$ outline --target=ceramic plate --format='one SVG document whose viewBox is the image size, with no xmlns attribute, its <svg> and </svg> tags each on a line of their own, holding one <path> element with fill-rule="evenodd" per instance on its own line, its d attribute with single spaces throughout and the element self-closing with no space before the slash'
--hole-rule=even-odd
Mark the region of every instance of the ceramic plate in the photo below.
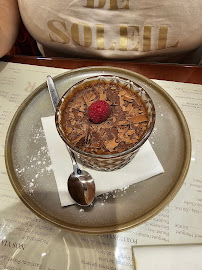
<svg viewBox="0 0 202 270">
<path fill-rule="evenodd" d="M 60 96 L 72 85 L 81 80 L 88 77 L 106 74 L 114 75 L 124 77 L 134 81 L 145 89 L 149 94 L 153 100 L 156 110 L 156 122 L 154 130 L 150 138 L 150 142 L 165 171 L 163 174 L 151 178 L 131 186 L 124 191 L 113 193 L 108 198 L 104 195 L 96 198 L 94 205 L 87 208 L 82 208 L 76 205 L 61 208 L 55 180 L 51 168 L 51 164 L 41 122 L 41 118 L 55 114 L 51 103 L 46 84 L 44 83 L 28 96 L 18 109 L 10 125 L 7 135 L 5 150 L 5 156 L 7 169 L 10 180 L 16 192 L 22 201 L 38 216 L 62 228 L 78 232 L 98 234 L 117 232 L 131 228 L 140 224 L 151 218 L 162 210 L 175 196 L 184 182 L 189 166 L 191 154 L 191 143 L 189 130 L 185 119 L 180 109 L 174 101 L 160 86 L 143 76 L 127 70 L 110 67 L 89 67 L 73 70 L 65 73 L 54 78 L 55 83 Z"/>
</svg>

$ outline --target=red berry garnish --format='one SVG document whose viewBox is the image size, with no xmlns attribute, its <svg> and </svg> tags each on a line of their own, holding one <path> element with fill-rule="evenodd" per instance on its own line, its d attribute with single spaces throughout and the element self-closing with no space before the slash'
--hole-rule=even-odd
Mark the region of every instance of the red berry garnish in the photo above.
<svg viewBox="0 0 202 270">
<path fill-rule="evenodd" d="M 97 100 L 90 105 L 88 109 L 88 116 L 91 121 L 95 123 L 100 123 L 105 121 L 108 117 L 110 113 L 110 106 L 106 101 L 102 100 Z"/>
</svg>

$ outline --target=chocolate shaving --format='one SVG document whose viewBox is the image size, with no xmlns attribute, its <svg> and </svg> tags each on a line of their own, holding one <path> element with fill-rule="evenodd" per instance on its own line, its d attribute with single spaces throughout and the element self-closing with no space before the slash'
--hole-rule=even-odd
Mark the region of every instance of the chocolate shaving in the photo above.
<svg viewBox="0 0 202 270">
<path fill-rule="evenodd" d="M 148 119 L 145 115 L 141 115 L 141 114 L 137 116 L 131 118 L 130 120 L 135 123 L 147 122 L 148 120 Z"/>
<path fill-rule="evenodd" d="M 112 138 L 114 139 L 105 142 L 105 145 L 106 147 L 110 152 L 116 148 L 119 143 L 117 143 L 115 138 Z"/>
</svg>

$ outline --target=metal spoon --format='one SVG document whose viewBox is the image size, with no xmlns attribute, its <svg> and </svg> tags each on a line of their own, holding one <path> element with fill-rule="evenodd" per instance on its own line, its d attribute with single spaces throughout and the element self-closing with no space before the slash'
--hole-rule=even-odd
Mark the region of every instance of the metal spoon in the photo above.
<svg viewBox="0 0 202 270">
<path fill-rule="evenodd" d="M 68 179 L 67 186 L 68 184 L 68 189 L 71 196 L 76 203 L 82 206 L 86 206 L 90 205 L 93 201 L 95 197 L 95 184 L 93 179 L 91 175 L 86 171 L 80 169 L 78 165 L 74 154 L 68 146 L 66 145 L 70 155 L 72 161 L 73 169 L 73 173 L 71 173 Z M 60 100 L 55 86 L 52 78 L 49 74 L 47 77 L 47 84 L 53 107 L 55 111 L 59 101 Z"/>
</svg>

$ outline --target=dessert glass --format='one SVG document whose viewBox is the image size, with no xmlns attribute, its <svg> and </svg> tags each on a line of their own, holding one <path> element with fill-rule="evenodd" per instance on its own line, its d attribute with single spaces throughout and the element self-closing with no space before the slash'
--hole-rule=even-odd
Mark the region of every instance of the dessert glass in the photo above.
<svg viewBox="0 0 202 270">
<path fill-rule="evenodd" d="M 153 102 L 151 98 L 145 90 L 134 82 L 125 78 L 109 75 L 103 75 L 99 76 L 96 76 L 85 79 L 75 84 L 66 91 L 63 95 L 58 104 L 55 115 L 55 122 L 57 130 L 62 139 L 81 162 L 84 165 L 92 168 L 97 170 L 108 171 L 112 171 L 121 168 L 130 162 L 140 148 L 148 139 L 154 127 L 155 121 L 155 108 Z M 140 96 L 143 101 L 148 113 L 148 123 L 146 131 L 140 140 L 131 148 L 118 153 L 110 154 L 96 154 L 82 151 L 82 150 L 74 146 L 66 136 L 61 123 L 61 118 L 64 101 L 70 96 L 71 96 L 75 88 L 80 87 L 87 83 L 93 82 L 96 80 L 110 82 L 114 82 L 118 84 L 127 86 L 130 90 Z"/>
</svg>

